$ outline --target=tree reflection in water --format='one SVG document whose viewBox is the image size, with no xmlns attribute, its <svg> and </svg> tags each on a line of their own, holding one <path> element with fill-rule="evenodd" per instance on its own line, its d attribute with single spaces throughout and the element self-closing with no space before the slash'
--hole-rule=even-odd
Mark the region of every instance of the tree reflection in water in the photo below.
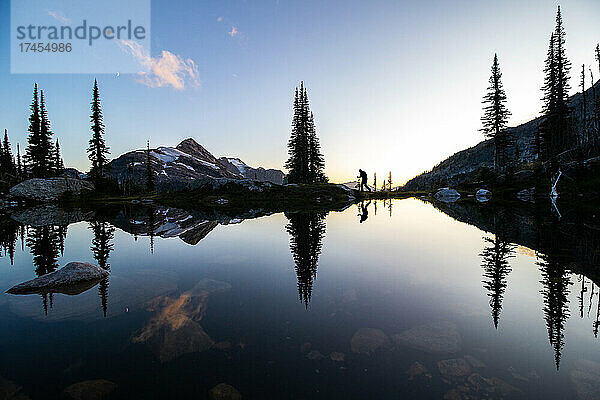
<svg viewBox="0 0 600 400">
<path fill-rule="evenodd" d="M 313 284 L 317 273 L 318 261 L 322 247 L 322 240 L 325 235 L 326 228 L 325 221 L 326 213 L 310 212 L 295 212 L 297 213 L 286 212 L 285 214 L 289 221 L 286 229 L 290 236 L 290 247 L 295 263 L 295 267 L 298 283 L 299 300 L 308 308 L 308 304 L 311 298 Z"/>
</svg>

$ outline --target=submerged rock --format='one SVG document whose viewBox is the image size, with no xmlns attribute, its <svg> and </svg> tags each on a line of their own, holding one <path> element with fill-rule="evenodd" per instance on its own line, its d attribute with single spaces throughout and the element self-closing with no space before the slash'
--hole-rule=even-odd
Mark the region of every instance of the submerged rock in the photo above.
<svg viewBox="0 0 600 400">
<path fill-rule="evenodd" d="M 69 294 L 72 295 L 81 293 L 93 286 L 98 282 L 109 275 L 108 271 L 90 263 L 72 262 L 62 268 L 56 271 L 12 287 L 6 292 L 12 294 L 22 294 L 45 293 L 49 292 Z"/>
<path fill-rule="evenodd" d="M 10 195 L 14 197 L 46 202 L 55 201 L 68 193 L 76 195 L 95 190 L 92 183 L 82 180 L 63 177 L 57 177 L 55 178 L 33 178 L 20 183 L 10 189 Z"/>
<path fill-rule="evenodd" d="M 64 390 L 63 394 L 67 399 L 76 400 L 101 400 L 106 398 L 112 394 L 116 390 L 117 386 L 114 382 L 102 379 L 98 379 L 96 380 L 90 380 L 76 383 L 69 386 Z"/>
<path fill-rule="evenodd" d="M 421 350 L 433 353 L 447 354 L 456 353 L 460 349 L 461 343 L 461 337 L 455 324 L 444 322 L 439 322 L 431 324 L 419 326 L 392 336 L 392 339 L 396 345 L 400 345 L 412 347 Z"/>
<path fill-rule="evenodd" d="M 454 202 L 458 200 L 461 196 L 456 190 L 448 188 L 442 188 L 437 191 L 434 196 L 437 200 L 444 202 Z"/>
<path fill-rule="evenodd" d="M 341 362 L 345 361 L 345 354 L 341 352 L 334 352 L 330 353 L 330 359 L 335 362 Z"/>
<path fill-rule="evenodd" d="M 306 356 L 309 360 L 313 360 L 314 361 L 319 360 L 324 358 L 323 354 L 320 351 L 316 350 L 311 350 Z"/>
<path fill-rule="evenodd" d="M 0 376 L 0 399 L 15 400 L 29 400 L 30 398 L 22 392 L 22 388 L 18 385 L 11 381 L 4 378 Z"/>
<path fill-rule="evenodd" d="M 413 380 L 414 378 L 418 376 L 425 375 L 429 377 L 431 377 L 431 376 L 428 372 L 427 368 L 421 363 L 417 361 L 417 362 L 413 363 L 407 371 L 408 377 L 409 375 L 409 380 Z"/>
<path fill-rule="evenodd" d="M 389 347 L 390 343 L 389 339 L 385 333 L 380 330 L 371 328 L 361 328 L 353 336 L 351 340 L 351 351 L 355 353 L 372 354 L 376 349 Z"/>
<path fill-rule="evenodd" d="M 474 368 L 476 369 L 485 368 L 486 366 L 483 362 L 478 359 L 474 357 L 469 355 L 465 355 L 464 357 L 467 362 Z"/>
<path fill-rule="evenodd" d="M 470 374 L 471 368 L 467 362 L 461 358 L 456 359 L 451 359 L 439 361 L 437 364 L 440 372 L 443 377 L 448 378 L 466 377 Z"/>
<path fill-rule="evenodd" d="M 165 296 L 160 296 L 151 301 L 148 307 L 148 311 L 156 311 L 156 313 L 144 327 L 140 333 L 132 338 L 132 343 L 146 343 L 162 362 L 174 359 L 184 354 L 202 352 L 213 347 L 214 343 L 199 323 L 205 314 L 208 297 L 212 294 L 228 290 L 232 287 L 228 283 L 207 279 L 201 279 L 193 288 L 177 297 Z"/>
<path fill-rule="evenodd" d="M 241 400 L 242 396 L 237 389 L 230 385 L 224 383 L 220 383 L 209 390 L 209 400 Z"/>
<path fill-rule="evenodd" d="M 578 360 L 575 364 L 575 368 L 569 372 L 569 377 L 574 387 L 579 400 L 585 400 L 600 399 L 600 363 L 587 360 Z"/>
</svg>

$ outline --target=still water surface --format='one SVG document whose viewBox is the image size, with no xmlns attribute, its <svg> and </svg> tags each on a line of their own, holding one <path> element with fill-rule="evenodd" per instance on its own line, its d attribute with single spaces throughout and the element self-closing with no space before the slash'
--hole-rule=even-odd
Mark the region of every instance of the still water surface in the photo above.
<svg viewBox="0 0 600 400">
<path fill-rule="evenodd" d="M 137 209 L 127 207 L 67 225 L 41 225 L 22 216 L 2 216 L 2 256 L 0 260 L 0 354 L 0 376 L 18 385 L 29 398 L 58 398 L 68 385 L 91 379 L 106 379 L 118 385 L 111 398 L 207 398 L 209 389 L 219 383 L 232 384 L 246 399 L 381 398 L 518 398 L 565 399 L 597 393 L 600 377 L 600 341 L 598 334 L 599 291 L 588 261 L 584 269 L 574 257 L 556 256 L 530 247 L 530 231 L 547 232 L 542 222 L 530 221 L 519 229 L 519 235 L 507 234 L 494 210 L 487 211 L 494 219 L 494 230 L 463 223 L 418 199 L 354 205 L 338 213 L 283 213 L 251 219 L 208 221 L 193 212 L 161 208 Z M 4 294 L 10 287 L 63 266 L 69 261 L 89 261 L 111 270 L 109 278 L 79 295 L 49 293 L 21 296 Z M 597 248 L 574 249 L 571 243 L 562 243 L 569 254 L 587 253 L 580 259 L 596 259 Z M 532 243 L 549 243 L 537 237 Z"/>
</svg>

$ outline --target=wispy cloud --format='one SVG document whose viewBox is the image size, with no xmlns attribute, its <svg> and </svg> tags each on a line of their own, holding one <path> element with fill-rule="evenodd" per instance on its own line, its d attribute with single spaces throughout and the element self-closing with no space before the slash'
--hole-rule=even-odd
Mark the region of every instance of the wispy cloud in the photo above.
<svg viewBox="0 0 600 400">
<path fill-rule="evenodd" d="M 137 59 L 140 64 L 148 70 L 147 72 L 140 72 L 138 82 L 152 88 L 159 87 L 170 86 L 177 90 L 184 90 L 187 84 L 197 88 L 200 83 L 198 73 L 198 67 L 192 59 L 186 59 L 164 49 L 159 57 L 152 57 L 139 43 L 132 41 L 121 40 L 120 43 L 123 49 L 128 52 Z"/>
<path fill-rule="evenodd" d="M 62 23 L 62 24 L 66 24 L 70 23 L 70 19 L 65 16 L 61 11 L 55 11 L 47 10 L 47 14 L 56 20 Z"/>
<path fill-rule="evenodd" d="M 239 30 L 234 26 L 232 26 L 230 31 L 227 33 L 232 37 L 234 37 L 238 35 L 239 34 Z"/>
<path fill-rule="evenodd" d="M 223 17 L 219 16 L 217 19 L 217 22 L 222 22 L 223 21 Z"/>
</svg>

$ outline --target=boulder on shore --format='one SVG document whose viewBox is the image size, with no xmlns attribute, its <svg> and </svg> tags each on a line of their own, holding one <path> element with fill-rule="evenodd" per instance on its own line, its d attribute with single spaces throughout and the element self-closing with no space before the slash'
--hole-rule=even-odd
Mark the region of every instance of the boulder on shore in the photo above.
<svg viewBox="0 0 600 400">
<path fill-rule="evenodd" d="M 62 293 L 72 295 L 79 294 L 95 285 L 98 282 L 109 275 L 108 271 L 90 263 L 72 262 L 62 268 L 54 272 L 49 273 L 37 278 L 22 283 L 12 287 L 6 292 L 12 294 L 29 294 L 49 292 Z"/>
<path fill-rule="evenodd" d="M 93 184 L 87 181 L 63 177 L 56 177 L 54 178 L 35 178 L 27 180 L 16 185 L 10 189 L 10 195 L 13 197 L 37 201 L 48 202 L 55 201 L 65 194 L 70 193 L 76 195 L 94 190 Z"/>
<path fill-rule="evenodd" d="M 458 200 L 461 196 L 455 189 L 446 188 L 442 188 L 437 191 L 434 196 L 437 200 L 444 202 L 454 202 Z"/>
</svg>

